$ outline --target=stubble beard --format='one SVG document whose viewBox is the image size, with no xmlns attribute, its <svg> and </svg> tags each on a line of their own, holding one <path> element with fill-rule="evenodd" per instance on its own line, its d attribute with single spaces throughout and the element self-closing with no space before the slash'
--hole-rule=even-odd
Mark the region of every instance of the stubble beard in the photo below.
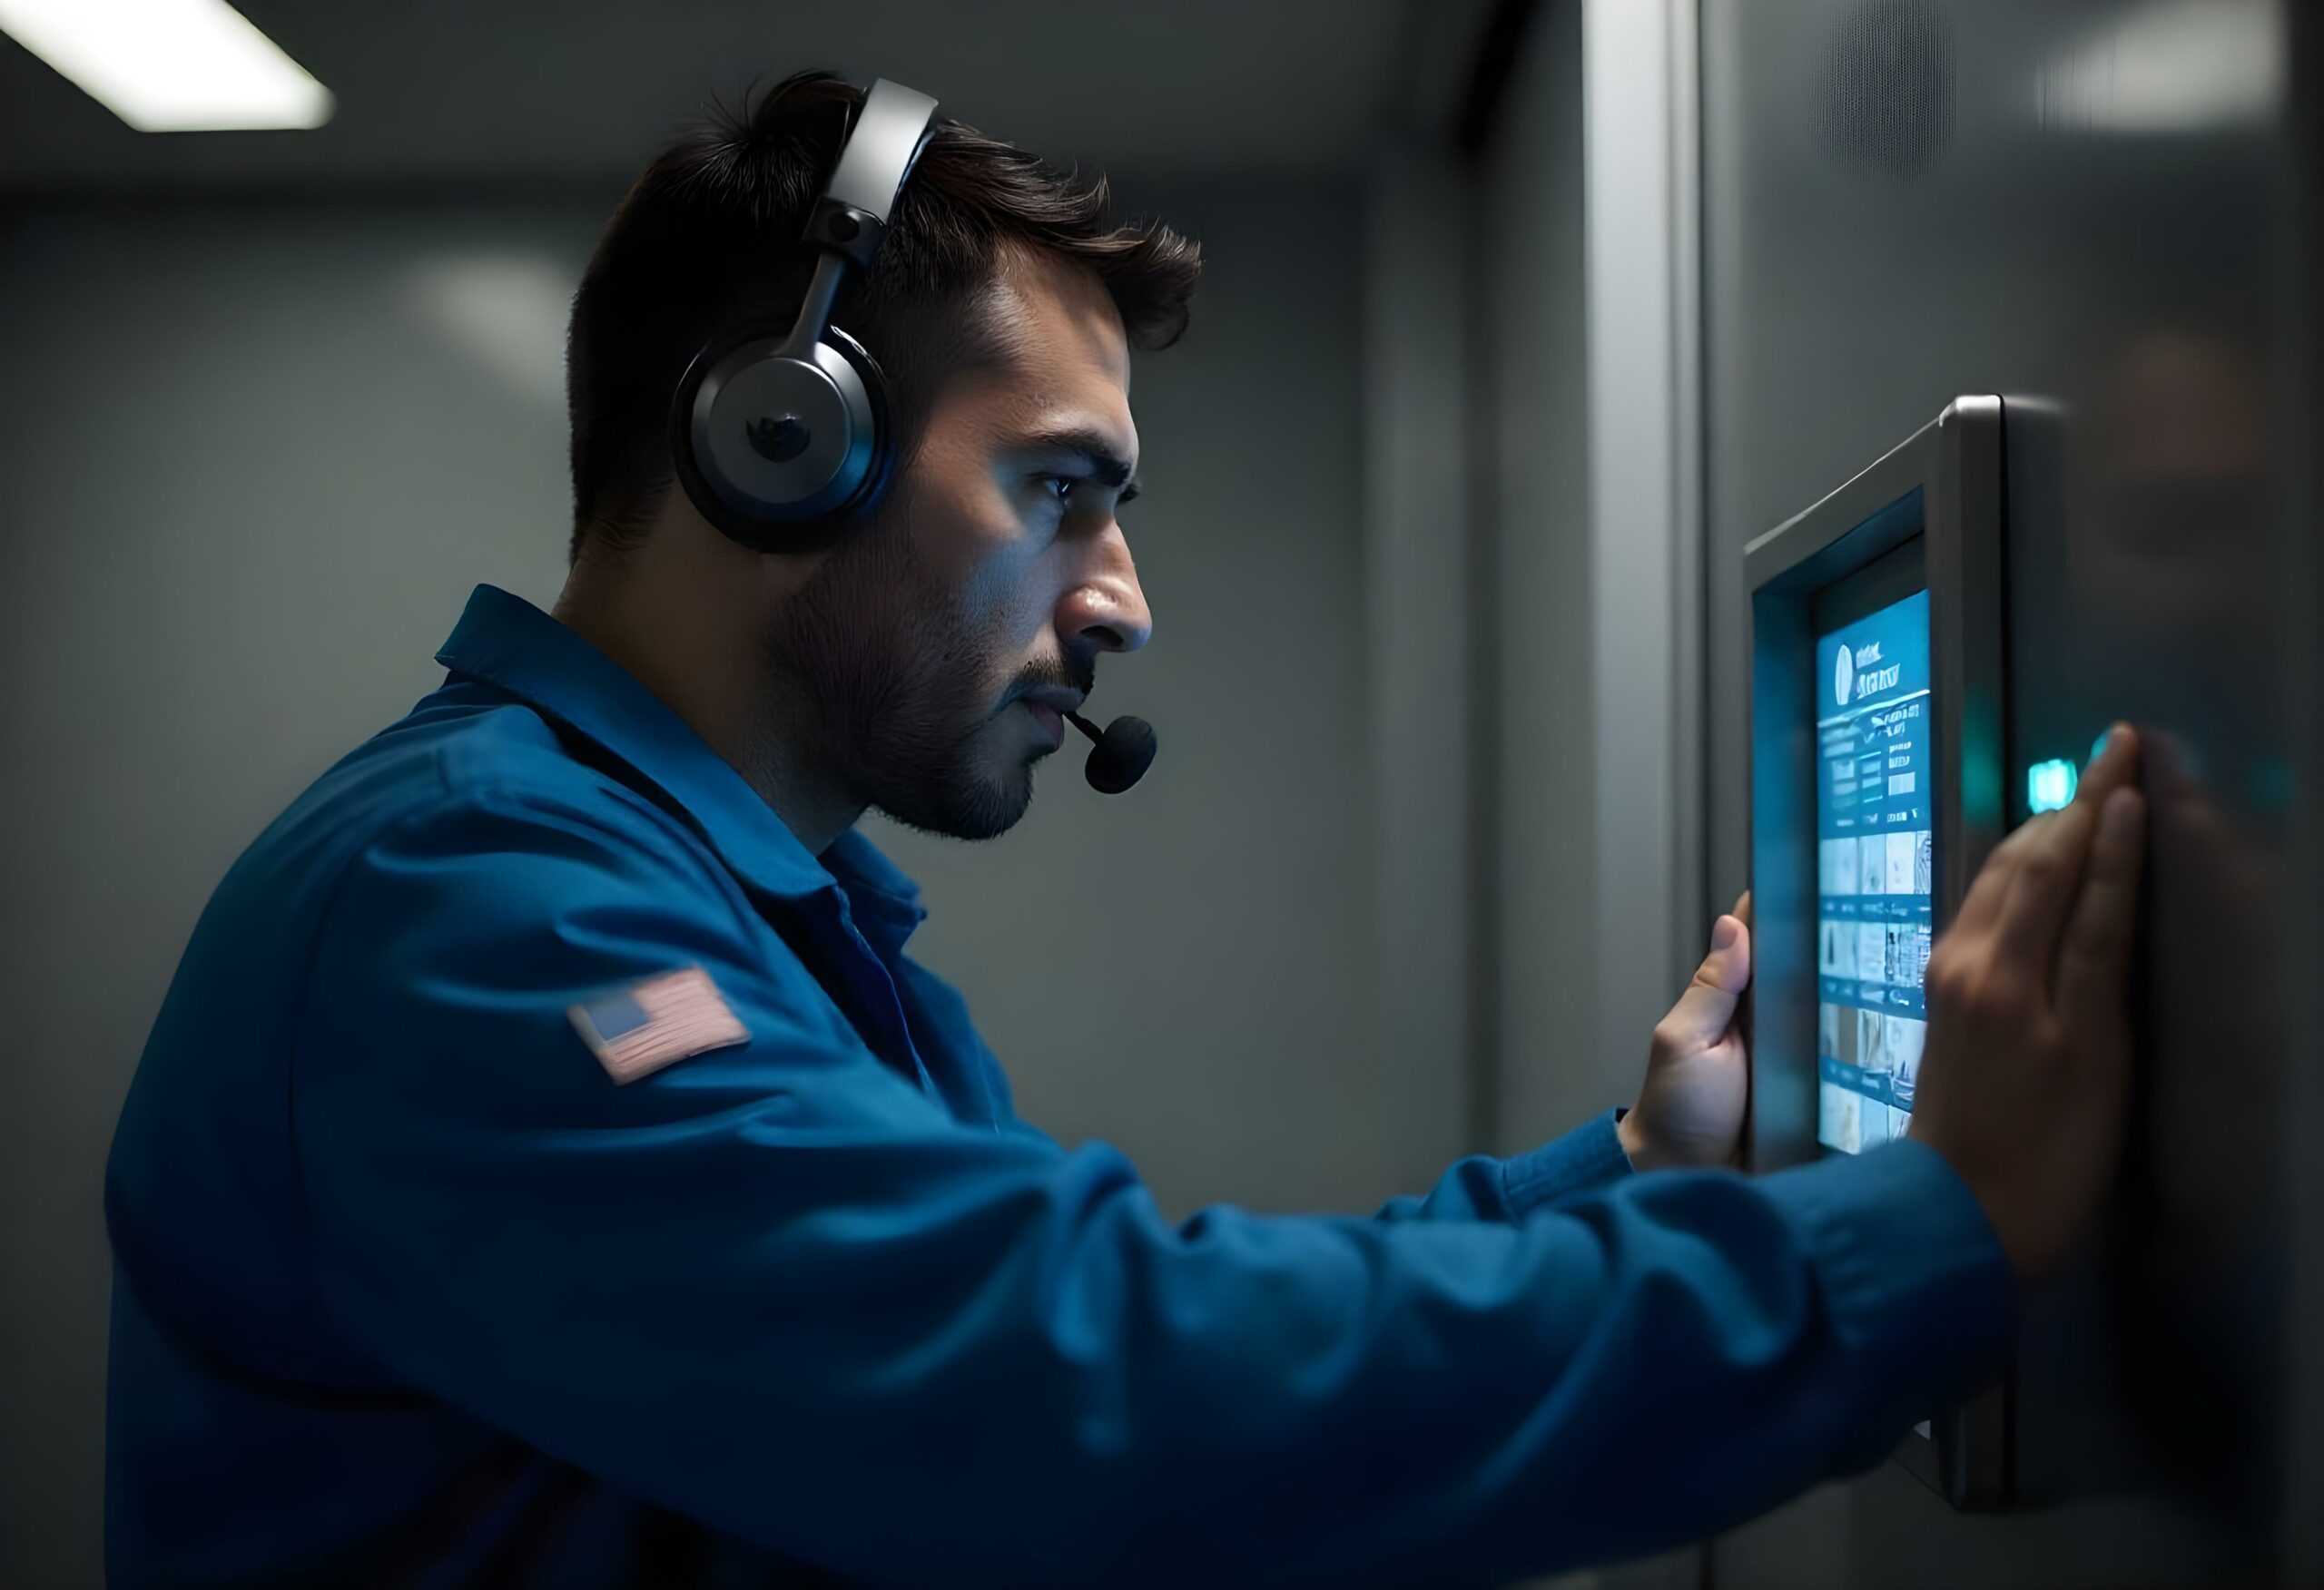
<svg viewBox="0 0 2324 1590">
<path fill-rule="evenodd" d="M 1031 796 L 1031 762 L 1004 765 L 987 747 L 1000 728 L 990 714 L 998 662 L 992 647 L 974 633 L 959 594 L 927 574 L 902 524 L 865 525 L 832 552 L 777 617 L 763 651 L 781 699 L 792 703 L 788 724 L 800 766 L 829 770 L 852 800 L 918 830 L 970 840 L 995 838 L 1023 818 Z"/>
</svg>

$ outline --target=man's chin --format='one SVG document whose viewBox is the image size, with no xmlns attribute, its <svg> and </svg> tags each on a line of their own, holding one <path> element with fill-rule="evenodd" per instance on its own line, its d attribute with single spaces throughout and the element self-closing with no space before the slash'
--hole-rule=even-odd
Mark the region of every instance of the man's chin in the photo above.
<svg viewBox="0 0 2324 1590">
<path fill-rule="evenodd" d="M 1032 768 L 1029 762 L 1003 774 L 987 776 L 932 791 L 910 802 L 881 803 L 880 810 L 893 820 L 921 832 L 967 840 L 982 840 L 999 837 L 1023 820 L 1031 800 Z"/>
</svg>

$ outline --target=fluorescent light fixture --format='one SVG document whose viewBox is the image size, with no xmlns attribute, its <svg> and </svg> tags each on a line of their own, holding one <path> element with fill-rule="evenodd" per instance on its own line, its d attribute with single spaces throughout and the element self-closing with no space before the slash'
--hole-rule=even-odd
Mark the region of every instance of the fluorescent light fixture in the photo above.
<svg viewBox="0 0 2324 1590">
<path fill-rule="evenodd" d="M 2102 25 L 2073 47 L 2036 69 L 2034 111 L 2041 124 L 2059 131 L 2119 134 L 2191 134 L 2264 126 L 2278 117 L 2285 100 L 2288 49 L 2281 16 L 2286 9 L 2270 0 L 2147 0 L 2146 4 L 2106 7 Z"/>
<path fill-rule="evenodd" d="M 139 132 L 164 132 L 316 128 L 329 121 L 336 104 L 330 93 L 224 0 L 0 0 L 0 28 Z"/>
</svg>

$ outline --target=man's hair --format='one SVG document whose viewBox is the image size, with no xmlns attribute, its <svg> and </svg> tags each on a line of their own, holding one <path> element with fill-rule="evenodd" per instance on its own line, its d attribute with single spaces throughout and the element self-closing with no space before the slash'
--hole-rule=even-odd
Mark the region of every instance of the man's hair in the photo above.
<svg viewBox="0 0 2324 1590">
<path fill-rule="evenodd" d="M 798 308 L 815 258 L 801 237 L 864 92 L 830 73 L 802 73 L 780 83 L 739 113 L 720 110 L 704 118 L 648 167 L 618 206 L 598 242 L 574 302 L 566 352 L 576 561 L 593 542 L 617 553 L 643 535 L 674 479 L 665 428 L 674 392 L 689 359 L 715 332 L 747 317 L 785 319 Z M 1183 332 L 1201 264 L 1197 242 L 1156 221 L 1111 222 L 1104 177 L 1086 182 L 950 118 L 940 118 L 903 192 L 871 270 L 842 291 L 832 319 L 863 343 L 888 376 L 901 469 L 944 377 L 990 349 L 984 303 L 1011 250 L 1047 253 L 1093 272 L 1108 290 L 1134 348 L 1166 348 Z"/>
</svg>

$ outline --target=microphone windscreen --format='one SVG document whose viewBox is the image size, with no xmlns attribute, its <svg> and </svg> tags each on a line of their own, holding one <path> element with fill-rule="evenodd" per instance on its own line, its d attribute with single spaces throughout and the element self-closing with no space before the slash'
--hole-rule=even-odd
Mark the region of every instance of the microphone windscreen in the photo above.
<svg viewBox="0 0 2324 1590">
<path fill-rule="evenodd" d="M 1151 725 L 1138 717 L 1124 715 L 1112 721 L 1093 747 L 1085 764 L 1085 776 L 1092 788 L 1108 794 L 1123 792 L 1136 783 L 1149 768 L 1157 749 L 1157 738 Z"/>
</svg>

